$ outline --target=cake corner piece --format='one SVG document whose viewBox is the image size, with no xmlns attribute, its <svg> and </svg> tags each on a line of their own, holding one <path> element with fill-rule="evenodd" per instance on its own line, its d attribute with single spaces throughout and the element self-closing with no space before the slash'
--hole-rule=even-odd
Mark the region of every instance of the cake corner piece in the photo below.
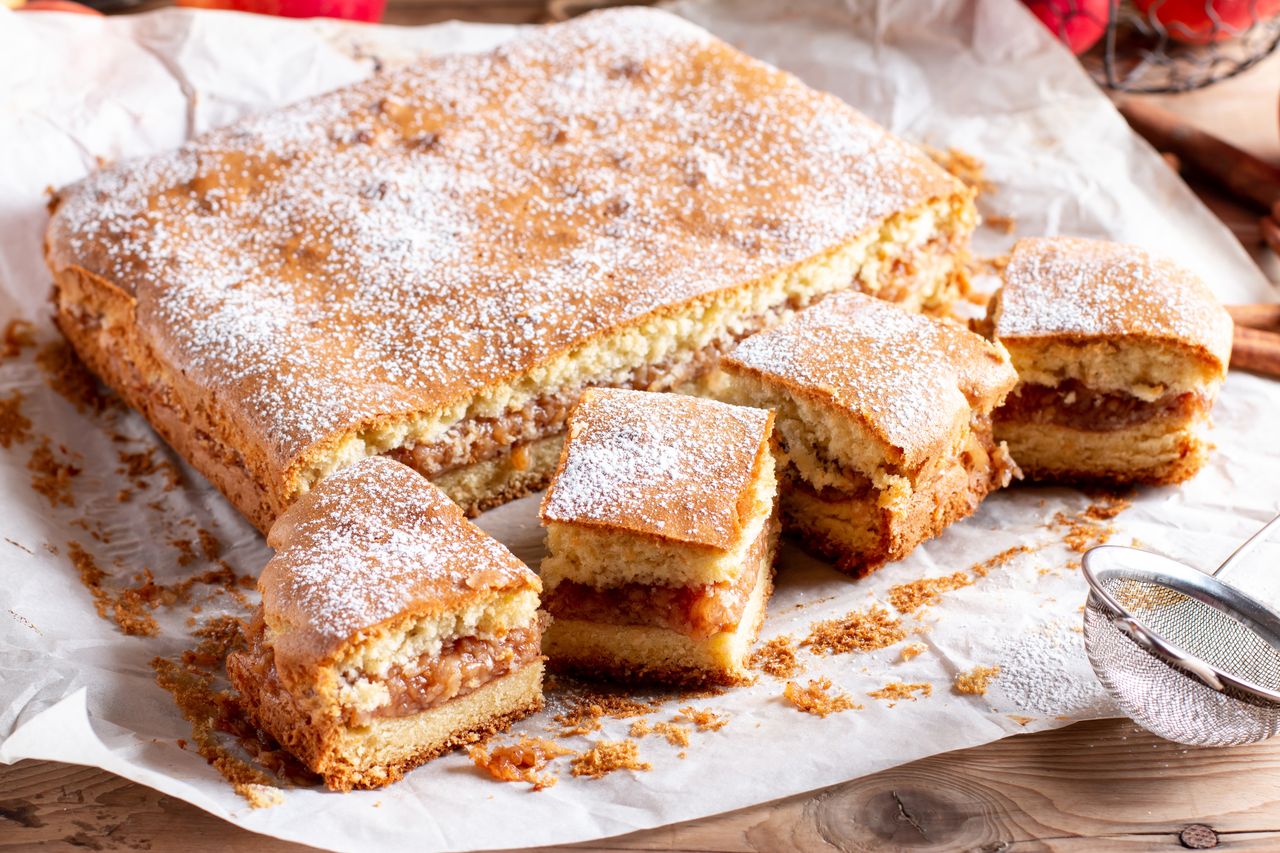
<svg viewBox="0 0 1280 853">
<path fill-rule="evenodd" d="M 1020 376 L 1019 385 L 995 415 L 997 436 L 1006 441 L 1028 478 L 1040 481 L 1169 484 L 1185 481 L 1199 471 L 1208 460 L 1210 413 L 1231 356 L 1232 322 L 1229 314 L 1200 278 L 1178 265 L 1138 247 L 1097 240 L 1061 237 L 1022 239 L 1016 244 L 986 319 L 992 336 L 1006 347 Z"/>
<path fill-rule="evenodd" d="M 228 656 L 227 672 L 249 717 L 334 790 L 381 787 L 429 759 L 499 731 L 542 706 L 540 583 L 537 576 L 500 544 L 471 524 L 445 495 L 411 470 L 389 459 L 370 458 L 332 474 L 280 517 L 268 537 L 276 552 L 258 579 L 262 602 L 246 633 L 246 649 Z"/>
<path fill-rule="evenodd" d="M 776 409 L 783 525 L 808 549 L 835 561 L 840 570 L 859 576 L 900 558 L 959 519 L 970 515 L 989 492 L 1005 486 L 1018 471 L 1003 445 L 992 437 L 991 412 L 1014 386 L 1016 377 L 1004 349 L 952 322 L 918 315 L 857 292 L 835 294 L 773 329 L 748 338 L 725 356 L 710 392 L 721 400 Z"/>
<path fill-rule="evenodd" d="M 739 684 L 750 679 L 745 663 L 766 612 L 778 532 L 771 412 L 681 395 L 599 389 L 586 392 L 571 416 L 559 469 L 542 503 L 541 516 L 548 533 L 548 553 L 540 569 L 546 589 L 545 606 L 552 619 L 543 641 L 550 667 L 585 676 L 669 684 Z"/>
</svg>

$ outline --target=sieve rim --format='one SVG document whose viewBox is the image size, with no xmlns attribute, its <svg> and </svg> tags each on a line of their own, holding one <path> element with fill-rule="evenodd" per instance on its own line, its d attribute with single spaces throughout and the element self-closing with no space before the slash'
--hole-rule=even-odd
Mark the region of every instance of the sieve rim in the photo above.
<svg viewBox="0 0 1280 853">
<path fill-rule="evenodd" d="M 1149 627 L 1116 600 L 1104 587 L 1110 579 L 1125 579 L 1161 585 L 1193 598 L 1231 618 L 1253 632 L 1280 654 L 1280 614 L 1242 591 L 1178 561 L 1139 549 L 1120 546 L 1096 546 L 1083 555 L 1081 569 L 1091 590 L 1086 606 L 1101 611 L 1110 623 L 1144 650 L 1215 691 L 1226 694 L 1228 687 L 1261 702 L 1280 704 L 1280 692 L 1238 677 L 1186 650 Z M 1146 563 L 1145 567 L 1134 567 L 1133 562 Z"/>
</svg>

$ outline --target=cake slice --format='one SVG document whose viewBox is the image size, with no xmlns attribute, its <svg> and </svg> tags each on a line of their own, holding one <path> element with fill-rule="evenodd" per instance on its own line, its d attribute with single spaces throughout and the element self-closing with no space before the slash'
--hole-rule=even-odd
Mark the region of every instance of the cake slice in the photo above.
<svg viewBox="0 0 1280 853">
<path fill-rule="evenodd" d="M 408 770 L 445 751 L 503 729 L 541 706 L 542 659 L 538 577 L 505 548 L 469 522 L 443 493 L 407 467 L 386 458 L 370 458 L 327 478 L 278 520 L 267 539 L 276 552 L 258 579 L 263 601 L 248 630 L 247 650 L 228 656 L 227 671 L 250 717 L 335 790 L 378 787 L 396 781 Z"/>
<path fill-rule="evenodd" d="M 687 396 L 606 389 L 587 390 L 569 418 L 567 437 L 555 478 L 542 503 L 541 517 L 548 531 L 547 550 L 540 571 L 546 590 L 545 605 L 552 618 L 542 645 L 551 666 L 590 676 L 675 683 L 736 683 L 747 679 L 746 658 L 761 625 L 772 586 L 772 565 L 778 531 L 775 509 L 776 484 L 771 446 L 772 413 Z"/>
<path fill-rule="evenodd" d="M 1017 381 L 1004 350 L 954 323 L 918 315 L 859 293 L 847 292 L 829 297 L 774 329 L 749 337 L 724 357 L 709 392 L 729 402 L 775 409 L 780 446 L 780 499 L 784 529 L 794 532 L 808 549 L 835 560 L 841 570 L 859 575 L 899 558 L 958 519 L 970 515 L 989 492 L 1006 484 L 1015 470 L 1003 446 L 992 439 L 991 412 Z"/>
<path fill-rule="evenodd" d="M 155 157 L 114 165 L 57 194 L 46 242 L 58 324 L 83 360 L 262 529 L 324 476 L 367 455 L 389 454 L 420 471 L 472 513 L 544 487 L 557 462 L 566 414 L 586 386 L 676 389 L 697 381 L 734 342 L 834 290 L 857 288 L 916 307 L 945 304 L 963 284 L 967 244 L 976 220 L 972 192 L 922 153 L 846 105 L 664 11 L 628 7 L 534 29 L 490 52 L 434 56 L 317 98 L 251 116 Z"/>
<path fill-rule="evenodd" d="M 1194 475 L 1206 461 L 1210 445 L 1206 436 L 1213 401 L 1226 373 L 1232 341 L 1231 317 L 1204 283 L 1187 270 L 1136 247 L 1077 238 L 1037 238 L 1018 241 L 1003 274 L 1003 285 L 989 307 L 987 323 L 992 335 L 1009 351 L 1020 383 L 995 414 L 995 429 L 1027 476 L 1038 480 L 1175 483 Z"/>
</svg>

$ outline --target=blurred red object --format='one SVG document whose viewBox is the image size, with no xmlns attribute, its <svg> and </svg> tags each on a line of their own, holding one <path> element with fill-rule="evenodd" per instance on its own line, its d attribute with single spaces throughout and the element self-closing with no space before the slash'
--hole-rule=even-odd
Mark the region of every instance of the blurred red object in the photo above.
<svg viewBox="0 0 1280 853">
<path fill-rule="evenodd" d="M 101 12 L 82 4 L 68 0 L 27 0 L 29 1 L 17 7 L 19 11 L 27 12 L 36 11 L 66 12 L 102 16 Z"/>
<path fill-rule="evenodd" d="M 327 17 L 358 21 L 375 22 L 380 20 L 385 10 L 386 0 L 176 0 L 179 6 L 240 11 L 295 18 Z"/>
<path fill-rule="evenodd" d="M 1025 5 L 1065 44 L 1077 55 L 1082 54 L 1098 42 L 1105 32 L 1110 18 L 1111 0 L 1024 0 Z"/>
<path fill-rule="evenodd" d="M 1241 35 L 1256 23 L 1280 15 L 1280 0 L 1134 0 L 1134 5 L 1155 24 L 1161 26 L 1172 39 L 1188 44 L 1205 45 L 1232 39 Z"/>
</svg>

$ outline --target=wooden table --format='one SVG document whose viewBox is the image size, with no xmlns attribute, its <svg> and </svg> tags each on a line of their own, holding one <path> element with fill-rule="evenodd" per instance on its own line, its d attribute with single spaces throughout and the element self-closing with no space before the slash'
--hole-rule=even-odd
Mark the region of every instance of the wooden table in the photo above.
<svg viewBox="0 0 1280 853">
<path fill-rule="evenodd" d="M 1080 723 L 1057 731 L 1013 737 L 982 747 L 940 755 L 820 791 L 723 815 L 571 848 L 577 850 L 778 851 L 980 850 L 995 853 L 1036 850 L 1089 851 L 1223 846 L 1234 851 L 1280 849 L 1280 741 L 1230 749 L 1191 749 L 1159 740 L 1124 720 Z M 28 761 L 0 769 L 0 851 L 41 850 L 259 851 L 273 853 L 308 849 L 251 834 L 182 802 L 100 770 L 48 762 Z M 1280 98 L 1279 55 L 1210 91 L 1160 98 L 1161 104 L 1280 165 L 1277 103 Z M 445 4 L 434 0 L 392 0 L 387 22 L 423 23 L 455 17 L 474 20 L 532 22 L 547 18 L 544 1 L 496 0 Z M 1275 282 L 1280 283 L 1280 262 L 1258 244 L 1257 213 L 1225 200 L 1206 187 L 1196 189 L 1233 230 Z"/>
</svg>

